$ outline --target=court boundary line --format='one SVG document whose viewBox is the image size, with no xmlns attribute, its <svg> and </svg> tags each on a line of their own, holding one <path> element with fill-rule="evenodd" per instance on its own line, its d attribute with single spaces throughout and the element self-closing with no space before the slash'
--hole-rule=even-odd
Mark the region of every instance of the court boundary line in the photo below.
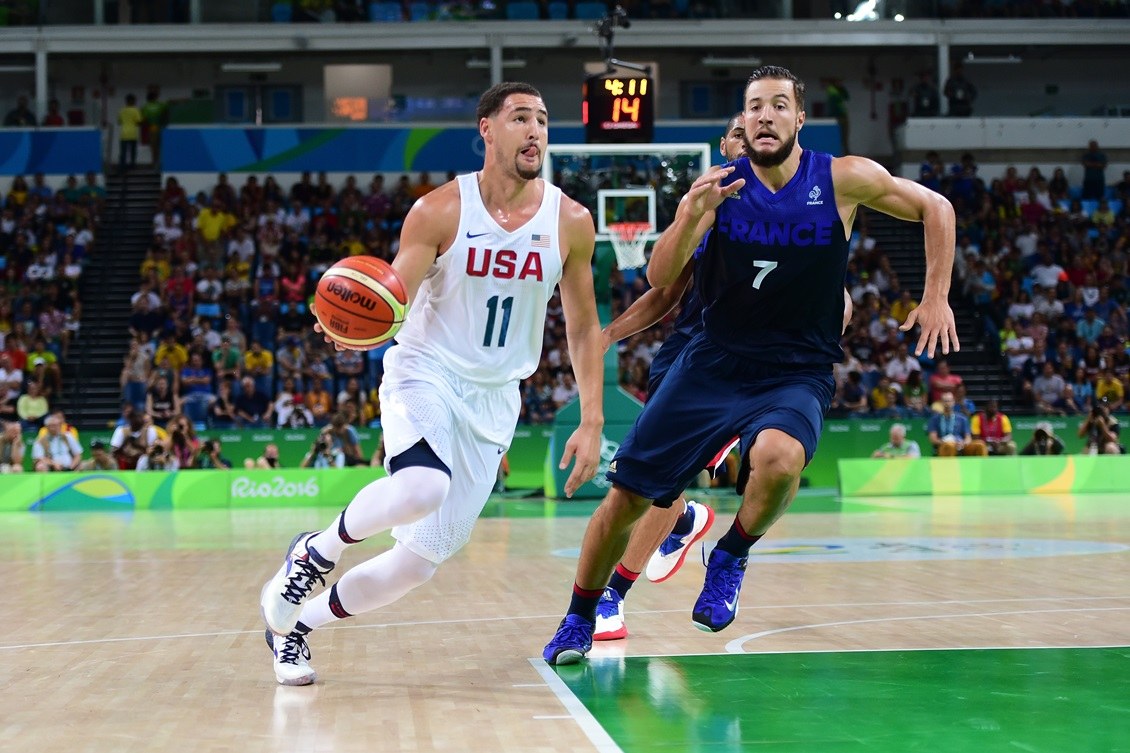
<svg viewBox="0 0 1130 753">
<path fill-rule="evenodd" d="M 930 601 L 839 603 L 771 605 L 757 605 L 744 608 L 748 610 L 795 609 L 900 606 L 930 606 L 954 604 L 969 604 L 1041 601 L 1097 601 L 1130 599 L 1130 595 L 1122 596 L 1072 596 L 1060 597 L 1048 596 L 1040 597 Z M 32 643 L 0 645 L 0 651 L 4 651 L 111 643 L 245 635 L 262 635 L 263 627 L 247 630 L 222 630 L 206 632 L 115 637 Z M 360 624 L 330 625 L 322 627 L 321 631 L 380 629 L 433 625 L 447 625 L 476 623 L 499 620 L 498 615 L 488 617 L 441 620 L 422 620 Z M 550 620 L 559 618 L 559 613 L 549 614 L 508 616 L 509 620 Z M 638 615 L 658 615 L 684 612 L 685 608 L 660 610 L 643 610 L 632 613 Z M 1013 613 L 1005 612 L 984 614 L 1024 614 L 1031 610 Z M 1092 610 L 1082 609 L 1065 611 L 1093 611 L 1105 609 L 1096 607 Z M 788 629 L 825 626 L 816 624 Z M 909 619 L 898 617 L 889 617 L 884 620 Z M 854 624 L 851 620 L 847 622 L 832 624 Z M 872 618 L 871 622 L 884 621 Z M 743 651 L 730 653 L 752 653 Z"/>
<path fill-rule="evenodd" d="M 620 657 L 624 659 L 647 659 L 712 657 L 727 656 L 765 656 L 795 654 L 856 653 L 911 652 L 940 651 L 982 651 L 1005 650 L 1061 650 L 1084 649 L 1130 649 L 1130 644 L 1094 645 L 1080 645 L 1030 646 L 966 646 L 924 647 L 813 649 L 746 651 L 734 653 L 682 653 L 660 654 L 633 654 Z"/>
<path fill-rule="evenodd" d="M 566 710 L 571 718 L 575 721 L 599 753 L 624 753 L 623 749 L 616 743 L 591 712 L 570 688 L 550 667 L 541 657 L 528 659 L 529 663 L 540 676 Z"/>
<path fill-rule="evenodd" d="M 746 653 L 743 648 L 744 644 L 765 637 L 789 632 L 819 628 L 887 622 L 1004 616 L 1032 614 L 1045 614 L 1079 612 L 1112 611 L 1130 611 L 1130 607 L 1091 607 L 1083 608 L 1032 610 L 1020 610 L 1009 612 L 993 612 L 934 615 L 901 616 L 838 621 L 826 623 L 816 623 L 778 628 L 745 635 L 727 642 L 725 647 L 726 653 L 737 654 Z"/>
</svg>

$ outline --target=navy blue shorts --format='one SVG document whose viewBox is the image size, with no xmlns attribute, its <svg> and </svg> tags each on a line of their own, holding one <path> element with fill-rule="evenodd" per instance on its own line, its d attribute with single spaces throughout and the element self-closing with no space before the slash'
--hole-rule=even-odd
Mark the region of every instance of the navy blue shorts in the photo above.
<svg viewBox="0 0 1130 753">
<path fill-rule="evenodd" d="M 674 331 L 665 341 L 654 357 L 649 369 L 648 396 L 655 394 L 661 381 L 690 341 L 691 337 L 679 331 Z"/>
<path fill-rule="evenodd" d="M 655 501 L 657 506 L 669 506 L 727 441 L 740 435 L 742 456 L 747 455 L 758 433 L 765 429 L 779 429 L 800 442 L 804 446 L 806 464 L 812 460 L 822 429 L 824 415 L 835 392 L 831 368 L 784 367 L 750 362 L 715 345 L 702 333 L 689 343 L 653 393 L 614 457 L 607 478 L 613 483 L 633 493 Z"/>
</svg>

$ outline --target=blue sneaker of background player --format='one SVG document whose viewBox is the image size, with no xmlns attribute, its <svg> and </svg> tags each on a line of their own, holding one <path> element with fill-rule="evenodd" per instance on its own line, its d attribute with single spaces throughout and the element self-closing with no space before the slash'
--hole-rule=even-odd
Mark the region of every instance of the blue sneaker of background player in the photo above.
<svg viewBox="0 0 1130 753">
<path fill-rule="evenodd" d="M 727 552 L 715 548 L 710 555 L 703 589 L 693 609 L 692 620 L 696 627 L 704 631 L 717 632 L 725 628 L 735 619 L 738 609 L 738 599 L 747 563 L 748 557 L 737 557 Z"/>
<path fill-rule="evenodd" d="M 624 615 L 624 599 L 619 593 L 610 587 L 606 587 L 597 606 L 596 618 L 593 636 L 593 641 L 606 641 L 622 639 L 628 636 Z"/>
<path fill-rule="evenodd" d="M 546 646 L 543 651 L 543 658 L 549 665 L 564 665 L 577 663 L 581 661 L 592 647 L 593 623 L 576 614 L 568 614 L 562 621 L 554 637 Z"/>
</svg>

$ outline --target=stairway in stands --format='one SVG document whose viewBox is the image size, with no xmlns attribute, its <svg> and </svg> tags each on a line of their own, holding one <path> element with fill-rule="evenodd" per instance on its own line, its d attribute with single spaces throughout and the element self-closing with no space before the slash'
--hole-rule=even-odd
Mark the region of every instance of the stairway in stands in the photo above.
<svg viewBox="0 0 1130 753">
<path fill-rule="evenodd" d="M 71 348 L 70 357 L 64 365 L 64 392 L 60 407 L 65 410 L 69 421 L 83 428 L 103 428 L 120 417 L 120 394 L 119 377 L 127 345 L 131 295 L 138 288 L 139 269 L 152 235 L 152 221 L 161 191 L 160 174 L 154 168 L 138 167 L 123 175 L 107 175 L 107 197 L 93 258 L 89 261 L 80 284 L 80 294 L 83 305 L 80 338 Z"/>
<path fill-rule="evenodd" d="M 997 398 L 1003 411 L 1007 413 L 1024 412 L 1023 408 L 1015 398 L 999 352 L 999 343 L 989 341 L 973 311 L 971 303 L 956 286 L 951 291 L 949 299 L 955 318 L 962 348 L 960 352 L 950 354 L 947 358 L 952 371 L 962 377 L 967 387 L 968 395 L 979 408 L 989 398 Z M 886 254 L 904 289 L 909 289 L 916 300 L 921 300 L 925 277 L 925 256 L 922 224 L 906 222 L 872 211 L 867 216 L 869 233 Z"/>
</svg>

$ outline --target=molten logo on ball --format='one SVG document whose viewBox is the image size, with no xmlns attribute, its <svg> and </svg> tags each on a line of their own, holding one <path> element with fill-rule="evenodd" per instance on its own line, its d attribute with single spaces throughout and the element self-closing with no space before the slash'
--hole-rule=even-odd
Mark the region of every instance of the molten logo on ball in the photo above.
<svg viewBox="0 0 1130 753">
<path fill-rule="evenodd" d="M 369 311 L 373 311 L 376 306 L 376 301 L 369 297 L 347 287 L 337 282 L 329 282 L 326 288 L 327 292 L 339 298 L 343 303 L 356 304 Z"/>
</svg>

